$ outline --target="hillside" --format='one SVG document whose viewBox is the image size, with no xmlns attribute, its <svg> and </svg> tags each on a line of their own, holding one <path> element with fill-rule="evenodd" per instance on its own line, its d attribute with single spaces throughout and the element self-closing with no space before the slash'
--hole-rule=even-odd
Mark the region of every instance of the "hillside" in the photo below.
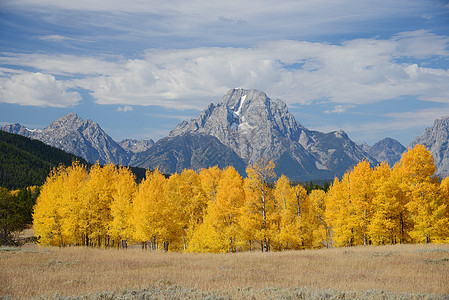
<svg viewBox="0 0 449 300">
<path fill-rule="evenodd" d="M 86 160 L 58 149 L 47 145 L 40 141 L 34 140 L 23 136 L 0 131 L 0 186 L 10 189 L 16 189 L 36 185 L 42 185 L 47 177 L 52 168 L 56 167 L 61 164 L 66 165 L 71 165 L 73 160 L 78 160 L 83 164 L 87 164 Z"/>
</svg>

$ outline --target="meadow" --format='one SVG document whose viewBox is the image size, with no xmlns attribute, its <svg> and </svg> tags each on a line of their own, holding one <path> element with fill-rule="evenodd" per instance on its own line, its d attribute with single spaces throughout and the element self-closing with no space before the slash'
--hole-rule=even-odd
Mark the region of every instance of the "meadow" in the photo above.
<svg viewBox="0 0 449 300">
<path fill-rule="evenodd" d="M 20 248 L 0 247 L 0 298 L 58 298 L 65 297 L 110 299 L 114 298 L 179 299 L 244 299 L 249 298 L 296 299 L 305 298 L 328 299 L 368 298 L 375 299 L 449 299 L 449 245 L 426 244 L 422 245 L 358 246 L 357 247 L 277 252 L 249 252 L 226 254 L 200 254 L 143 250 L 138 247 L 125 250 L 89 248 L 85 247 L 41 247 L 34 244 L 28 244 Z"/>
</svg>

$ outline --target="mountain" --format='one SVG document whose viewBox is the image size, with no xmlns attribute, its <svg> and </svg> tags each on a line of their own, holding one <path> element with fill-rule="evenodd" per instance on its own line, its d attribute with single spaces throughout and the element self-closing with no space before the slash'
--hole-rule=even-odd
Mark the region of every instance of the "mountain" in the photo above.
<svg viewBox="0 0 449 300">
<path fill-rule="evenodd" d="M 74 113 L 69 113 L 53 122 L 42 130 L 31 130 L 19 124 L 7 125 L 2 127 L 1 130 L 12 133 L 23 135 L 30 138 L 42 141 L 46 144 L 50 145 L 81 157 L 92 163 L 98 162 L 102 164 L 111 162 L 117 165 L 127 165 L 129 161 L 129 154 L 109 136 L 105 133 L 97 123 L 90 120 L 85 121 L 79 117 Z"/>
<path fill-rule="evenodd" d="M 262 157 L 269 158 L 275 162 L 277 174 L 285 174 L 292 180 L 329 179 L 335 176 L 340 176 L 359 161 L 365 159 L 375 164 L 375 160 L 371 158 L 342 131 L 327 133 L 309 130 L 296 121 L 293 115 L 289 112 L 285 103 L 280 100 L 271 100 L 265 93 L 255 90 L 239 89 L 231 89 L 222 99 L 220 103 L 210 105 L 196 118 L 188 122 L 182 121 L 169 135 L 169 139 L 186 134 L 200 134 L 214 136 L 222 143 L 230 148 L 247 163 L 253 163 Z"/>
<path fill-rule="evenodd" d="M 213 166 L 217 166 L 221 168 L 231 165 L 241 174 L 245 174 L 246 164 L 234 151 L 220 142 L 217 138 L 209 135 L 197 134 L 184 134 L 179 136 L 163 138 L 146 151 L 136 155 L 132 162 L 134 166 L 153 169 L 159 167 L 161 172 L 170 174 L 177 172 L 179 173 L 188 168 L 198 171 L 203 168 L 208 168 Z"/>
<path fill-rule="evenodd" d="M 433 126 L 425 129 L 423 135 L 416 137 L 409 147 L 413 147 L 417 144 L 421 144 L 425 146 L 432 154 L 435 160 L 435 164 L 437 168 L 436 176 L 445 177 L 449 176 L 449 115 L 435 120 Z"/>
<path fill-rule="evenodd" d="M 397 162 L 401 159 L 402 155 L 406 150 L 404 146 L 396 140 L 391 138 L 385 138 L 367 149 L 368 154 L 375 159 L 380 162 L 385 161 L 392 167 Z"/>
<path fill-rule="evenodd" d="M 222 168 L 228 165 L 234 166 L 241 174 L 245 176 L 245 167 L 263 158 L 272 159 L 276 165 L 275 172 L 279 175 L 284 174 L 294 181 L 325 180 L 340 176 L 363 159 L 374 165 L 378 163 L 375 157 L 382 158 L 382 151 L 389 155 L 395 155 L 399 148 L 386 143 L 371 148 L 367 145 L 358 145 L 351 140 L 345 132 L 341 130 L 328 133 L 310 130 L 301 125 L 288 110 L 287 106 L 282 100 L 271 100 L 263 91 L 239 89 L 229 90 L 219 103 L 212 103 L 203 110 L 199 116 L 189 121 L 184 121 L 179 124 L 164 138 L 155 143 L 151 140 L 124 140 L 117 143 L 104 132 L 96 122 L 83 120 L 73 113 L 67 115 L 55 121 L 42 130 L 30 130 L 19 124 L 3 126 L 2 130 L 20 134 L 33 138 L 80 156 L 91 162 L 120 164 L 152 169 L 158 167 L 165 173 L 179 172 L 186 168 L 199 169 L 217 165 Z M 382 146 L 392 148 L 382 150 Z"/>
<path fill-rule="evenodd" d="M 72 161 L 77 160 L 86 165 L 88 163 L 81 158 L 45 144 L 41 141 L 33 140 L 27 137 L 10 133 L 4 131 L 0 131 L 0 186 L 10 189 L 14 189 L 43 184 L 51 170 L 61 164 L 68 166 L 72 164 Z"/>
<path fill-rule="evenodd" d="M 118 143 L 123 149 L 129 153 L 133 154 L 143 152 L 147 150 L 154 145 L 154 141 L 151 139 L 142 140 L 130 139 L 126 139 L 119 142 Z"/>
</svg>

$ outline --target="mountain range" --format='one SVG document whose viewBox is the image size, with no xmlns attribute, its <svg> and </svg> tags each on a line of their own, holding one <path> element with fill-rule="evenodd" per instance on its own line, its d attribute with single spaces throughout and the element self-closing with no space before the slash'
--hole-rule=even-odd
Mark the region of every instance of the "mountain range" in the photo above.
<svg viewBox="0 0 449 300">
<path fill-rule="evenodd" d="M 316 179 L 331 179 L 342 174 L 363 159 L 374 165 L 381 161 L 386 161 L 391 165 L 398 161 L 406 148 L 394 139 L 387 138 L 375 144 L 371 147 L 366 144 L 359 145 L 352 141 L 345 132 L 341 130 L 328 133 L 310 130 L 301 125 L 288 110 L 286 104 L 280 100 L 271 100 L 263 91 L 239 89 L 231 89 L 219 103 L 211 104 L 204 109 L 198 117 L 180 123 L 164 138 L 156 142 L 149 140 L 127 140 L 116 142 L 104 132 L 98 124 L 90 120 L 84 121 L 73 112 L 55 121 L 42 130 L 31 130 L 19 124 L 5 125 L 1 130 L 29 137 L 85 158 L 89 162 L 112 163 L 153 169 L 157 167 L 164 173 L 180 172 L 187 167 L 196 170 L 217 165 L 222 168 L 231 164 L 244 176 L 246 166 L 263 158 L 273 160 L 276 165 L 275 171 L 278 175 L 284 174 L 294 181 L 306 181 Z M 426 129 L 425 134 L 414 141 L 424 143 L 435 155 L 440 177 L 449 175 L 449 155 L 447 147 L 447 138 L 449 130 L 448 117 L 434 123 L 433 129 Z"/>
</svg>

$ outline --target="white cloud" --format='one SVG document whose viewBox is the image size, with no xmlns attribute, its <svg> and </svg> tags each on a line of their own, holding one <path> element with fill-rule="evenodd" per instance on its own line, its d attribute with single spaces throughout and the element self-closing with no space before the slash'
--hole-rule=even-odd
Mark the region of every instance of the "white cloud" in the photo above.
<svg viewBox="0 0 449 300">
<path fill-rule="evenodd" d="M 54 76 L 37 72 L 39 73 L 33 73 L 15 74 L 8 78 L 0 78 L 0 102 L 13 103 L 23 105 L 60 107 L 66 107 L 76 105 L 81 99 L 79 93 L 72 91 L 68 91 L 68 86 L 62 81 L 57 81 Z"/>
<path fill-rule="evenodd" d="M 120 66 L 122 58 L 120 57 L 109 57 L 109 62 L 106 58 L 98 58 L 72 55 L 62 54 L 53 55 L 37 53 L 30 54 L 12 53 L 3 53 L 0 57 L 0 64 L 9 65 L 15 65 L 21 67 L 30 67 L 38 70 L 41 72 L 50 73 L 54 75 L 98 75 L 110 75 L 119 73 L 122 70 Z"/>
<path fill-rule="evenodd" d="M 449 103 L 449 71 L 442 68 L 418 65 L 426 57 L 436 56 L 447 59 L 448 53 L 449 37 L 431 34 L 425 31 L 399 33 L 390 39 L 355 39 L 339 44 L 313 43 L 293 41 L 274 41 L 263 43 L 251 48 L 229 48 L 210 47 L 183 49 L 150 49 L 141 58 L 127 59 L 120 57 L 98 58 L 67 55 L 17 54 L 0 56 L 0 63 L 22 67 L 32 67 L 46 73 L 55 75 L 74 76 L 70 81 L 55 81 L 53 88 L 60 92 L 61 85 L 85 88 L 101 104 L 132 105 L 155 105 L 173 108 L 194 108 L 201 109 L 211 102 L 216 102 L 229 89 L 237 86 L 259 89 L 290 104 L 301 104 L 324 100 L 335 104 L 334 112 L 341 112 L 352 105 L 377 102 L 405 96 L 413 96 L 422 100 Z M 404 62 L 409 58 L 413 58 L 413 63 Z"/>
<path fill-rule="evenodd" d="M 223 1 L 191 0 L 152 1 L 132 0 L 128 1 L 88 0 L 71 1 L 49 0 L 3 0 L 2 4 L 5 8 L 20 11 L 38 11 L 45 15 L 45 20 L 54 26 L 61 27 L 67 26 L 82 27 L 84 32 L 89 31 L 95 41 L 103 40 L 122 39 L 130 41 L 137 39 L 142 42 L 149 37 L 164 38 L 164 42 L 169 42 L 179 47 L 179 36 L 184 44 L 193 38 L 193 43 L 201 40 L 203 45 L 213 43 L 221 45 L 252 45 L 256 42 L 272 39 L 292 39 L 344 33 L 360 32 L 361 25 L 372 24 L 380 24 L 388 18 L 394 18 L 399 21 L 425 14 L 432 15 L 428 1 L 416 0 L 341 0 L 337 1 L 329 0 L 285 0 L 281 1 L 267 0 L 233 0 Z M 95 17 L 85 17 L 90 15 L 95 13 Z"/>
<path fill-rule="evenodd" d="M 86 40 L 74 38 L 69 37 L 60 35 L 45 35 L 47 36 L 42 36 L 39 38 L 40 40 L 57 42 L 70 41 L 90 42 L 92 42 Z"/>
<path fill-rule="evenodd" d="M 333 110 L 327 110 L 323 112 L 327 114 L 333 113 L 337 113 L 340 114 L 346 112 L 348 108 L 349 109 L 355 106 L 351 105 L 345 105 L 347 106 L 341 105 L 336 105 Z"/>
<path fill-rule="evenodd" d="M 126 112 L 133 111 L 133 107 L 131 106 L 126 106 L 122 107 L 118 107 L 117 110 L 119 112 Z"/>
</svg>

